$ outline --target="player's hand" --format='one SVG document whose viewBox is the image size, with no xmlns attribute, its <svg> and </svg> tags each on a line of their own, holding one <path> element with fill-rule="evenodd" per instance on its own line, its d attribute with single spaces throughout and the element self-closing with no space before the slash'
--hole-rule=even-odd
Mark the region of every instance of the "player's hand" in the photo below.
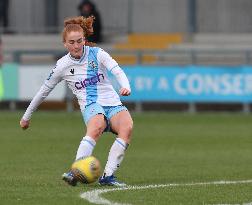
<svg viewBox="0 0 252 205">
<path fill-rule="evenodd" d="M 131 91 L 126 88 L 121 88 L 119 92 L 121 94 L 119 95 L 125 96 L 129 96 L 131 93 Z"/>
<path fill-rule="evenodd" d="M 27 121 L 23 119 L 21 119 L 20 122 L 20 126 L 23 130 L 27 130 L 25 129 L 29 128 L 30 121 L 28 119 Z"/>
</svg>

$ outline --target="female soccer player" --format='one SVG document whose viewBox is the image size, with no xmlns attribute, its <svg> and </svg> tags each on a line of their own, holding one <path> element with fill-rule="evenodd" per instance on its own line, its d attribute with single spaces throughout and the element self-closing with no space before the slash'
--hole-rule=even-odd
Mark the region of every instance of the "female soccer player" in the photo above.
<svg viewBox="0 0 252 205">
<path fill-rule="evenodd" d="M 109 81 L 107 71 L 111 72 L 117 80 L 121 87 L 119 91 L 119 95 L 126 96 L 130 95 L 131 91 L 129 82 L 125 74 L 116 61 L 106 52 L 100 48 L 91 46 L 90 43 L 86 42 L 85 38 L 93 33 L 92 25 L 95 18 L 74 17 L 65 20 L 62 35 L 64 45 L 69 53 L 59 59 L 42 86 L 29 105 L 20 122 L 20 126 L 24 129 L 28 128 L 32 114 L 60 81 L 65 80 L 72 91 L 77 97 L 84 120 L 86 124 L 86 133 L 80 143 L 76 156 L 76 160 L 92 155 L 93 150 L 98 140 L 104 131 L 110 131 L 118 135 L 110 150 L 103 175 L 99 179 L 99 184 L 104 185 L 124 186 L 125 184 L 116 180 L 114 174 L 120 165 L 124 157 L 124 154 L 130 142 L 133 125 L 133 122 L 130 114 L 126 107 L 121 102 L 119 96 L 114 89 Z M 63 174 L 63 179 L 71 185 L 76 186 L 77 180 L 71 171 Z"/>
</svg>

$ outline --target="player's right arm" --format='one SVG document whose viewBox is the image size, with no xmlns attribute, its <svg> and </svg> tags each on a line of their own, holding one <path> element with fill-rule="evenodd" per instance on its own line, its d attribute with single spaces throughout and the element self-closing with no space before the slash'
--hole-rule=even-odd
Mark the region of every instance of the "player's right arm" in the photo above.
<svg viewBox="0 0 252 205">
<path fill-rule="evenodd" d="M 40 89 L 34 97 L 26 110 L 26 111 L 20 121 L 20 125 L 22 129 L 26 129 L 29 127 L 32 114 L 44 100 L 54 88 L 62 79 L 61 73 L 59 68 L 56 66 L 50 73 L 48 77 L 43 84 Z"/>
</svg>

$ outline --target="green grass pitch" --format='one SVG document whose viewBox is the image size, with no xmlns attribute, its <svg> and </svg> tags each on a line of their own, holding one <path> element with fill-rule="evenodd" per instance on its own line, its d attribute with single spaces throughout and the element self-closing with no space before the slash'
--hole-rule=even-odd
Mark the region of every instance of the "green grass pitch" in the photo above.
<svg viewBox="0 0 252 205">
<path fill-rule="evenodd" d="M 182 184 L 202 182 L 209 182 L 225 180 L 229 181 L 252 180 L 252 115 L 219 113 L 211 114 L 159 113 L 144 113 L 142 114 L 133 114 L 134 124 L 134 131 L 131 145 L 128 149 L 122 165 L 117 173 L 117 177 L 128 184 L 137 186 L 167 184 L 175 183 Z M 85 127 L 80 113 L 50 112 L 39 112 L 34 113 L 30 128 L 24 132 L 19 126 L 19 120 L 23 113 L 19 112 L 0 112 L 0 205 L 7 205 L 48 205 L 91 204 L 80 197 L 81 193 L 97 189 L 105 189 L 96 183 L 89 185 L 80 185 L 73 187 L 66 185 L 61 179 L 62 173 L 68 170 L 74 158 L 79 143 L 85 132 Z M 188 204 L 192 205 L 213 204 L 252 204 L 252 183 L 239 184 L 189 186 L 167 187 L 152 189 L 147 189 L 116 191 L 103 194 L 104 198 L 114 202 L 138 205 L 163 205 L 168 204 L 175 205 Z M 98 143 L 93 153 L 100 161 L 104 168 L 109 150 L 114 138 L 112 134 L 104 134 Z"/>
</svg>

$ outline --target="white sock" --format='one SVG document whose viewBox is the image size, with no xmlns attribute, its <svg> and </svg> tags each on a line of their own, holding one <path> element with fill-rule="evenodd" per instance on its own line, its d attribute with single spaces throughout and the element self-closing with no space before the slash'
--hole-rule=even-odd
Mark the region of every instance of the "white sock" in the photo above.
<svg viewBox="0 0 252 205">
<path fill-rule="evenodd" d="M 111 176 L 119 167 L 124 157 L 125 150 L 127 149 L 128 145 L 124 140 L 120 138 L 116 138 L 116 139 L 113 144 L 111 148 L 109 153 L 108 158 L 104 171 L 105 176 Z"/>
<path fill-rule="evenodd" d="M 96 144 L 95 140 L 88 136 L 85 136 L 81 141 L 79 147 L 77 151 L 76 157 L 76 161 L 77 160 L 81 158 L 84 158 L 92 155 L 93 150 Z"/>
</svg>

